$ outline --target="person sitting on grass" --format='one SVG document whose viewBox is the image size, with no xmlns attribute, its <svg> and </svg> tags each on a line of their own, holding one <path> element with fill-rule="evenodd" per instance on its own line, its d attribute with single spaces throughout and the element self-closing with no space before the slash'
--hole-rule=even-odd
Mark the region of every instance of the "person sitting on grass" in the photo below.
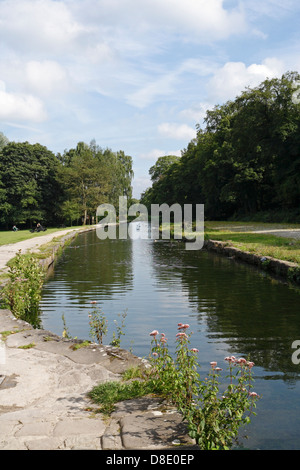
<svg viewBox="0 0 300 470">
<path fill-rule="evenodd" d="M 46 231 L 47 229 L 43 227 L 40 223 L 37 223 L 37 225 L 35 229 L 31 229 L 30 232 L 32 233 L 37 232 Z"/>
</svg>

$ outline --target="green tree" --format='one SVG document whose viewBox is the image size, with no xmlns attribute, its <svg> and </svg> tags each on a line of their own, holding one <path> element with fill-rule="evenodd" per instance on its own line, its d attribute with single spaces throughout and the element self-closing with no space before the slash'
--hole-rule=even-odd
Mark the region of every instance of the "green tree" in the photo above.
<svg viewBox="0 0 300 470">
<path fill-rule="evenodd" d="M 78 208 L 84 224 L 88 221 L 92 221 L 96 214 L 97 207 L 101 204 L 106 203 L 114 204 L 118 208 L 119 196 L 127 196 L 130 200 L 132 196 L 132 187 L 131 183 L 133 175 L 132 166 L 132 158 L 128 156 L 122 151 L 114 152 L 109 149 L 103 149 L 96 144 L 95 140 L 92 140 L 89 146 L 83 142 L 79 142 L 75 149 L 71 149 L 59 157 L 62 164 L 60 171 L 59 179 L 64 190 L 64 203 L 62 204 L 61 213 L 68 218 L 73 217 Z"/>
<path fill-rule="evenodd" d="M 160 180 L 171 166 L 175 163 L 177 163 L 180 161 L 180 157 L 172 155 L 168 155 L 160 157 L 159 157 L 154 165 L 149 169 L 149 173 L 152 181 L 154 183 Z"/>
<path fill-rule="evenodd" d="M 9 139 L 1 132 L 0 133 L 0 151 L 9 143 Z"/>
<path fill-rule="evenodd" d="M 7 227 L 14 224 L 25 224 L 30 225 L 39 221 L 48 224 L 54 220 L 57 209 L 57 199 L 59 192 L 59 187 L 56 177 L 57 169 L 59 162 L 53 153 L 43 146 L 39 144 L 20 143 L 10 142 L 5 145 L 0 153 L 0 222 Z"/>
<path fill-rule="evenodd" d="M 271 213 L 279 212 L 300 218 L 299 204 L 300 196 L 300 104 L 293 98 L 295 93 L 295 83 L 299 83 L 300 75 L 296 72 L 288 72 L 280 78 L 264 81 L 257 87 L 252 89 L 248 88 L 239 95 L 236 99 L 217 106 L 207 112 L 203 130 L 198 126 L 197 138 L 183 151 L 179 162 L 162 169 L 159 161 L 151 168 L 152 186 L 143 196 L 147 203 L 204 203 L 206 217 L 217 219 L 225 219 L 229 217 L 253 217 L 260 213 Z"/>
</svg>

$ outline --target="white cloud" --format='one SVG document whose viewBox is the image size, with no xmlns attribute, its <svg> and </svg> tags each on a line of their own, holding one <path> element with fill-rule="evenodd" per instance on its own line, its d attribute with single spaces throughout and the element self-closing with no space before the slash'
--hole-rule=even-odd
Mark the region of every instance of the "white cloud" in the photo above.
<svg viewBox="0 0 300 470">
<path fill-rule="evenodd" d="M 158 98 L 163 96 L 165 98 L 173 93 L 174 93 L 174 87 L 177 77 L 175 73 L 168 73 L 152 81 L 133 93 L 127 95 L 127 99 L 128 103 L 136 107 L 140 108 L 144 108 L 149 105 Z"/>
<path fill-rule="evenodd" d="M 197 103 L 192 106 L 181 111 L 179 114 L 182 118 L 187 119 L 190 121 L 194 121 L 196 125 L 197 124 L 200 123 L 206 116 L 207 109 L 208 110 L 214 108 L 214 104 L 210 103 Z"/>
<path fill-rule="evenodd" d="M 285 0 L 284 2 L 281 0 L 244 0 L 244 7 L 251 15 L 255 15 L 255 17 L 260 17 L 265 16 L 276 19 L 282 18 L 282 16 L 294 14 L 299 8 L 299 0 Z"/>
<path fill-rule="evenodd" d="M 155 161 L 159 158 L 163 156 L 170 155 L 181 156 L 181 150 L 169 151 L 158 149 L 154 149 L 148 152 L 139 154 L 139 158 L 145 160 L 151 160 Z"/>
<path fill-rule="evenodd" d="M 151 187 L 152 185 L 152 183 L 150 177 L 137 177 L 139 178 L 134 178 L 133 183 L 133 197 L 137 198 L 139 199 L 142 192 L 146 190 L 144 189 Z"/>
<path fill-rule="evenodd" d="M 54 61 L 49 61 L 30 61 L 26 64 L 25 69 L 25 78 L 30 89 L 32 89 L 35 93 L 43 95 L 48 95 L 54 93 L 59 93 L 67 91 L 70 86 L 70 82 L 68 78 L 67 73 L 63 67 L 58 63 Z"/>
<path fill-rule="evenodd" d="M 182 34 L 190 37 L 191 40 L 201 40 L 206 42 L 212 39 L 223 39 L 244 30 L 245 24 L 244 12 L 239 7 L 229 10 L 224 8 L 223 0 L 184 0 L 145 0 L 141 2 L 137 0 L 86 0 L 76 5 L 77 15 L 82 17 L 91 24 L 106 25 L 107 30 L 112 27 L 129 30 L 131 34 L 138 35 L 153 33 L 159 31 L 178 35 Z"/>
<path fill-rule="evenodd" d="M 184 140 L 186 139 L 190 140 L 196 137 L 196 130 L 189 126 L 185 124 L 165 123 L 163 123 L 159 125 L 158 130 L 160 134 L 169 138 L 171 138 L 180 140 Z"/>
<path fill-rule="evenodd" d="M 62 1 L 40 0 L 2 0 L 1 4 L 0 37 L 2 42 L 7 44 L 7 46 L 15 50 L 19 50 L 28 52 L 47 51 L 52 54 L 59 54 L 65 52 L 69 47 L 74 45 L 74 41 L 81 33 L 85 31 L 85 27 L 73 19 L 71 12 L 66 3 Z"/>
<path fill-rule="evenodd" d="M 215 102 L 218 100 L 224 101 L 229 99 L 233 99 L 243 91 L 248 86 L 253 87 L 258 86 L 263 81 L 268 78 L 280 77 L 285 71 L 284 63 L 276 58 L 267 58 L 260 64 L 252 64 L 248 67 L 242 62 L 228 62 L 214 74 L 212 78 L 208 83 L 208 90 L 210 101 Z"/>
<path fill-rule="evenodd" d="M 16 93 L 7 92 L 5 84 L 3 81 L 0 81 L 0 120 L 24 121 L 41 122 L 45 120 L 47 116 L 42 101 L 38 99 L 31 95 Z"/>
</svg>

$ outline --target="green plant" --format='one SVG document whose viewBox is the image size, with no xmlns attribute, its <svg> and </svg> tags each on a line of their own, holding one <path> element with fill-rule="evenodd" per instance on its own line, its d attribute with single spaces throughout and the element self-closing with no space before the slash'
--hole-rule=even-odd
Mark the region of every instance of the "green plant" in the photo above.
<svg viewBox="0 0 300 470">
<path fill-rule="evenodd" d="M 90 336 L 99 344 L 103 344 L 103 336 L 107 335 L 108 329 L 108 322 L 105 316 L 100 308 L 94 307 L 93 311 L 89 313 Z M 122 314 L 117 314 L 121 319 L 121 325 L 118 324 L 117 320 L 114 320 L 114 325 L 115 323 L 117 332 L 113 331 L 113 337 L 111 341 L 110 345 L 116 347 L 120 347 L 121 341 L 121 336 L 125 335 L 123 330 L 125 326 L 125 319 L 127 315 L 127 310 Z M 92 301 L 91 304 L 96 304 L 96 301 Z"/>
<path fill-rule="evenodd" d="M 90 328 L 90 334 L 92 338 L 98 342 L 98 344 L 102 345 L 103 343 L 103 336 L 107 334 L 108 327 L 107 326 L 107 320 L 105 316 L 99 308 L 95 308 L 89 315 L 90 321 L 89 320 Z"/>
<path fill-rule="evenodd" d="M 115 403 L 126 400 L 136 398 L 155 393 L 161 392 L 154 383 L 155 382 L 135 380 L 130 382 L 118 382 L 114 381 L 110 382 L 102 383 L 92 389 L 92 390 L 88 395 L 92 400 L 100 405 L 99 409 L 98 411 L 104 414 L 110 414 L 115 409 Z"/>
<path fill-rule="evenodd" d="M 17 349 L 30 349 L 35 347 L 35 343 L 29 343 L 29 344 L 17 347 L 19 348 Z"/>
<path fill-rule="evenodd" d="M 117 320 L 114 320 L 114 322 L 116 326 L 117 333 L 113 332 L 113 338 L 110 344 L 113 346 L 118 347 L 120 347 L 121 341 L 121 336 L 126 334 L 123 331 L 124 326 L 125 328 L 125 319 L 127 315 L 127 311 L 126 311 L 122 314 L 117 314 L 119 315 L 117 316 L 122 318 L 121 325 L 118 324 Z"/>
<path fill-rule="evenodd" d="M 288 271 L 288 280 L 291 282 L 298 284 L 300 284 L 300 267 L 290 267 Z"/>
<path fill-rule="evenodd" d="M 134 366 L 136 367 L 132 367 L 126 370 L 122 373 L 122 377 L 124 381 L 129 380 L 135 378 L 140 378 L 144 377 L 144 373 L 139 366 Z"/>
<path fill-rule="evenodd" d="M 152 346 L 150 359 L 152 367 L 150 381 L 154 382 L 164 395 L 172 401 L 187 422 L 190 436 L 195 439 L 200 448 L 205 450 L 220 449 L 230 449 L 237 438 L 239 429 L 250 422 L 250 416 L 255 414 L 253 410 L 259 397 L 255 392 L 251 392 L 252 384 L 252 374 L 253 363 L 243 358 L 237 359 L 232 356 L 224 359 L 228 364 L 230 382 L 226 389 L 221 392 L 221 385 L 224 390 L 224 383 L 220 383 L 220 373 L 222 369 L 218 367 L 216 362 L 210 362 L 211 369 L 204 381 L 200 379 L 196 348 L 190 348 L 190 335 L 186 333 L 190 325 L 179 323 L 178 327 L 180 331 L 176 334 L 176 359 L 172 358 L 168 351 L 167 340 L 164 334 L 158 339 L 159 334 L 157 330 L 152 331 Z"/>
<path fill-rule="evenodd" d="M 25 321 L 26 321 L 35 327 L 38 327 L 40 323 L 39 312 L 40 314 L 39 306 L 41 298 L 41 289 L 43 284 L 45 273 L 43 269 L 36 259 L 32 256 L 22 255 L 20 250 L 9 267 L 9 280 L 3 290 L 3 300 L 6 307 L 10 309 L 14 316 Z"/>
<path fill-rule="evenodd" d="M 83 341 L 79 343 L 75 343 L 77 344 L 72 345 L 72 350 L 76 351 L 76 350 L 87 347 L 91 344 L 90 341 L 86 340 L 87 341 Z"/>
<path fill-rule="evenodd" d="M 71 336 L 67 327 L 65 317 L 63 313 L 62 315 L 63 327 L 64 327 L 62 335 L 62 337 L 67 339 L 71 339 Z"/>
</svg>

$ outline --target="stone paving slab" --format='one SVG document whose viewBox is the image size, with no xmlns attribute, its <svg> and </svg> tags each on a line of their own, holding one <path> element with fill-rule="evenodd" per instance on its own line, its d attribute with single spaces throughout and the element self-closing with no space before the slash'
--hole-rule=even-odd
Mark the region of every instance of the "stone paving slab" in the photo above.
<svg viewBox="0 0 300 470">
<path fill-rule="evenodd" d="M 0 340 L 2 331 L 15 332 L 6 337 L 5 347 L 5 361 L 0 361 L 0 375 L 3 379 L 0 385 L 0 450 L 102 450 L 113 451 L 135 449 L 140 450 L 177 448 L 178 442 L 182 445 L 181 449 L 195 445 L 188 436 L 179 414 L 174 410 L 170 409 L 160 400 L 147 397 L 119 403 L 109 419 L 93 411 L 96 407 L 86 395 L 98 383 L 113 380 L 121 380 L 121 373 L 131 365 L 140 365 L 145 367 L 145 361 L 124 350 L 107 346 L 91 345 L 87 349 L 73 350 L 71 346 L 79 342 L 64 339 L 44 330 L 34 330 L 29 324 L 15 319 L 8 310 L 0 310 Z M 27 344 L 35 345 L 28 349 L 21 348 Z"/>
</svg>

